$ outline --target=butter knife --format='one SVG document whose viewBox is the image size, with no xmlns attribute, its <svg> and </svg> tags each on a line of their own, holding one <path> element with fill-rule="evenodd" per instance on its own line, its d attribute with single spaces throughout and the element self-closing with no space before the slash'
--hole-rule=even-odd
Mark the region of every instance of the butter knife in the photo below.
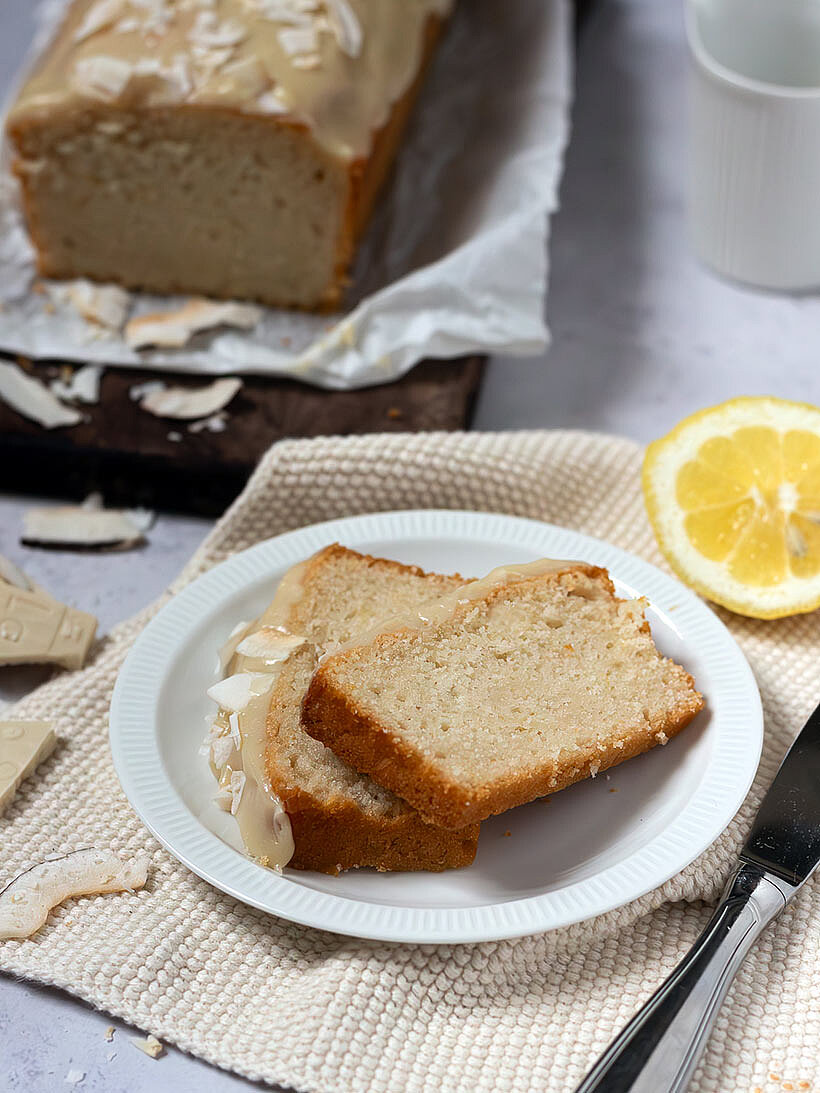
<svg viewBox="0 0 820 1093">
<path fill-rule="evenodd" d="M 706 1045 L 717 1013 L 743 960 L 767 925 L 773 921 L 814 871 L 820 860 L 820 710 L 818 706 L 792 745 L 762 803 L 735 870 L 712 917 L 687 956 L 601 1056 L 575 1093 L 683 1093 Z"/>
</svg>

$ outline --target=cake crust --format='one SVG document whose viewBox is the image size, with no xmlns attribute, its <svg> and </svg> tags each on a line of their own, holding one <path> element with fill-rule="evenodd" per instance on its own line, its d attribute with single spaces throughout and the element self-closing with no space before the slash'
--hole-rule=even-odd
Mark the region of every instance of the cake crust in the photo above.
<svg viewBox="0 0 820 1093">
<path fill-rule="evenodd" d="M 447 775 L 401 732 L 401 727 L 353 699 L 337 677 L 336 669 L 356 654 L 355 647 L 328 658 L 315 673 L 304 702 L 302 717 L 305 730 L 351 764 L 413 805 L 430 822 L 454 830 L 561 789 L 666 742 L 683 729 L 704 706 L 690 675 L 676 665 L 679 681 L 686 694 L 661 715 L 640 723 L 621 726 L 607 737 L 576 748 L 569 760 L 554 759 L 527 770 L 512 772 L 487 782 L 479 788 Z M 556 582 L 566 575 L 584 576 L 600 584 L 614 598 L 614 589 L 605 570 L 585 565 L 576 565 L 541 579 Z M 410 631 L 398 629 L 374 638 L 373 645 L 384 649 L 401 640 Z M 512 592 L 510 584 L 500 584 L 485 598 L 488 605 L 502 600 Z M 454 620 L 465 617 L 472 607 L 468 602 L 455 607 Z M 638 630 L 649 635 L 649 626 L 644 618 Z"/>
</svg>

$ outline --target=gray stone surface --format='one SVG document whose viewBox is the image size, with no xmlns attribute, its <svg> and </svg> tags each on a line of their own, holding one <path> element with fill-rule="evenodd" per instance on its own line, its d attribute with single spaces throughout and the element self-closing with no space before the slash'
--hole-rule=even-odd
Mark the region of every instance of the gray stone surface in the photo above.
<svg viewBox="0 0 820 1093">
<path fill-rule="evenodd" d="M 494 360 L 478 408 L 476 427 L 489 429 L 569 426 L 610 431 L 645 441 L 662 433 L 688 412 L 736 394 L 768 393 L 820 403 L 820 376 L 817 365 L 820 300 L 759 294 L 720 281 L 696 264 L 688 249 L 685 224 L 685 55 L 679 6 L 648 0 L 610 0 L 599 3 L 581 39 L 577 102 L 560 212 L 554 220 L 549 314 L 554 344 L 543 358 L 530 361 Z M 252 1085 L 173 1050 L 154 1062 L 127 1043 L 129 1031 L 118 1022 L 113 1044 L 103 1038 L 110 1019 L 59 992 L 0 977 L 0 1092 L 69 1089 L 64 1077 L 72 1069 L 86 1072 L 81 1091 L 152 1093 L 158 1088 L 184 1093 L 225 1093 Z M 20 517 L 29 500 L 0 496 L 0 551 L 15 558 L 56 596 L 99 615 L 103 631 L 145 605 L 167 585 L 208 530 L 209 522 L 162 516 L 142 550 L 98 557 L 28 550 L 18 545 Z M 0 85 L 8 82 L 30 32 L 29 0 L 4 0 L 0 8 Z M 37 668 L 1 671 L 0 699 L 12 700 L 45 677 Z"/>
</svg>

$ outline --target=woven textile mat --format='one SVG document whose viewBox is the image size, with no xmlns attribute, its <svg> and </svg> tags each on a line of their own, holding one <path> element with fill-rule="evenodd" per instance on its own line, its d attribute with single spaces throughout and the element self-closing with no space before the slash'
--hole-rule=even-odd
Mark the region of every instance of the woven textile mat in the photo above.
<svg viewBox="0 0 820 1093">
<path fill-rule="evenodd" d="M 774 622 L 747 620 L 721 613 L 753 666 L 763 697 L 767 732 L 758 780 L 742 810 L 720 839 L 684 872 L 641 900 L 589 922 L 526 939 L 466 946 L 378 944 L 315 931 L 267 916 L 210 888 L 160 848 L 131 810 L 114 773 L 107 741 L 107 712 L 117 672 L 131 644 L 163 600 L 111 632 L 84 671 L 61 674 L 21 701 L 7 716 L 53 719 L 63 743 L 22 787 L 0 825 L 0 884 L 47 854 L 95 844 L 125 854 L 147 849 L 153 861 L 148 887 L 135 894 L 81 899 L 57 910 L 33 940 L 0 942 L 0 969 L 64 988 L 101 1008 L 226 1069 L 312 1093 L 454 1093 L 458 1091 L 570 1091 L 602 1049 L 683 955 L 707 919 L 761 794 L 790 741 L 820 697 L 820 613 Z M 608 540 L 664 568 L 644 513 L 639 484 L 641 449 L 622 439 L 577 432 L 385 435 L 281 442 L 270 449 L 244 491 L 180 575 L 168 596 L 228 555 L 278 533 L 325 519 L 372 511 L 426 507 L 489 510 L 546 520 Z M 809 886 L 764 936 L 741 971 L 692 1086 L 693 1093 L 731 1093 L 820 1086 L 820 883 Z"/>
</svg>

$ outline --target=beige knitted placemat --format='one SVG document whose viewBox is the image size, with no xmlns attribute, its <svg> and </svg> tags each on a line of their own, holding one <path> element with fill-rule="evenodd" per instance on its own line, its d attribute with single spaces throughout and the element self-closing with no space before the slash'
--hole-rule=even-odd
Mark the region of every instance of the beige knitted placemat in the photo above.
<svg viewBox="0 0 820 1093">
<path fill-rule="evenodd" d="M 726 875 L 760 790 L 769 782 L 788 743 L 820 697 L 820 613 L 767 624 L 723 615 L 751 662 L 763 695 L 767 737 L 757 785 L 742 812 L 713 847 L 679 876 L 635 903 L 592 921 L 544 935 L 514 941 L 465 946 L 409 946 L 368 942 L 315 931 L 267 916 L 211 889 L 159 847 L 129 808 L 114 773 L 107 743 L 107 711 L 117 671 L 136 635 L 159 604 L 113 630 L 84 671 L 60 675 L 18 704 L 13 715 L 54 719 L 63 744 L 24 786 L 0 825 L 0 883 L 49 853 L 94 844 L 126 853 L 147 848 L 154 860 L 148 888 L 136 894 L 79 900 L 57 910 L 35 939 L 0 943 L 0 969 L 51 983 L 225 1068 L 304 1091 L 398 1093 L 473 1091 L 570 1091 L 606 1044 L 682 956 L 701 928 Z M 281 442 L 270 450 L 247 487 L 185 569 L 174 590 L 237 550 L 288 529 L 333 517 L 378 510 L 427 507 L 491 510 L 538 518 L 596 535 L 663 566 L 644 514 L 639 485 L 640 449 L 625 440 L 575 432 L 399 435 Z M 820 885 L 811 883 L 761 941 L 741 972 L 692 1087 L 697 1093 L 820 1088 Z"/>
</svg>

